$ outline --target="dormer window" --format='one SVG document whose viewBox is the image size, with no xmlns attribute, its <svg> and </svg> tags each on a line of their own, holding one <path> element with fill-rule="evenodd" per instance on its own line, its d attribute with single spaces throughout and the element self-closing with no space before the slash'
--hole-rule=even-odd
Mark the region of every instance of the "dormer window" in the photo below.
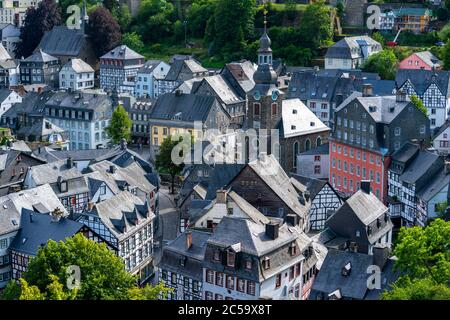
<svg viewBox="0 0 450 320">
<path fill-rule="evenodd" d="M 252 261 L 249 259 L 248 258 L 245 262 L 245 269 L 250 270 L 252 269 Z"/>
<path fill-rule="evenodd" d="M 347 276 L 350 275 L 351 271 L 351 269 L 352 267 L 350 262 L 348 262 L 342 269 L 342 274 L 343 276 Z"/>
<path fill-rule="evenodd" d="M 217 249 L 214 251 L 213 260 L 216 261 L 220 261 L 220 251 L 221 250 Z"/>
<path fill-rule="evenodd" d="M 67 192 L 68 190 L 68 186 L 67 181 L 62 181 L 60 184 L 60 191 L 63 192 Z"/>
<path fill-rule="evenodd" d="M 186 263 L 186 259 L 187 260 L 186 256 L 184 256 L 180 258 L 180 266 L 183 266 L 184 267 Z"/>
<path fill-rule="evenodd" d="M 264 257 L 263 262 L 262 260 L 263 264 L 263 269 L 266 270 L 270 269 L 270 258 L 268 257 Z"/>
<path fill-rule="evenodd" d="M 372 227 L 368 226 L 367 229 L 367 234 L 370 235 L 372 234 Z"/>
<path fill-rule="evenodd" d="M 228 250 L 230 251 L 227 251 L 227 266 L 230 267 L 235 267 L 235 263 L 236 253 L 232 251 Z"/>
<path fill-rule="evenodd" d="M 380 228 L 381 226 L 381 219 L 378 218 L 377 221 L 377 228 Z"/>
<path fill-rule="evenodd" d="M 297 253 L 297 248 L 294 242 L 292 242 L 289 248 L 289 252 L 291 256 L 295 256 Z"/>
<path fill-rule="evenodd" d="M 388 215 L 386 212 L 384 215 L 384 221 L 387 222 L 388 220 Z"/>
</svg>

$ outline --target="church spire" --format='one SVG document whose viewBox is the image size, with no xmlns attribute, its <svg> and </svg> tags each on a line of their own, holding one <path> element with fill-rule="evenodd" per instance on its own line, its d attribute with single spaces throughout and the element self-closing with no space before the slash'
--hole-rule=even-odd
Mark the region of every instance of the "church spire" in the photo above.
<svg viewBox="0 0 450 320">
<path fill-rule="evenodd" d="M 81 28 L 84 34 L 85 32 L 86 34 L 87 24 L 88 26 L 89 17 L 87 13 L 87 7 L 86 0 L 83 0 L 83 5 L 81 21 Z"/>
<path fill-rule="evenodd" d="M 258 52 L 258 65 L 265 64 L 273 65 L 272 64 L 272 50 L 270 46 L 271 45 L 271 41 L 267 33 L 267 22 L 266 11 L 264 11 L 264 29 L 263 34 L 260 39 L 260 46 Z"/>
</svg>

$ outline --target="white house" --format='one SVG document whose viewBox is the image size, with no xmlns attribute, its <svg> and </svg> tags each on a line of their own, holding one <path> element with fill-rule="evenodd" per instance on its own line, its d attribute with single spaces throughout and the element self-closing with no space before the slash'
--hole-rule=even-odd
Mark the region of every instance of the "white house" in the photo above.
<svg viewBox="0 0 450 320">
<path fill-rule="evenodd" d="M 0 116 L 4 114 L 6 111 L 10 109 L 13 104 L 22 102 L 22 97 L 14 91 L 12 91 L 8 89 L 0 89 Z"/>
<path fill-rule="evenodd" d="M 442 155 L 448 155 L 450 151 L 450 121 L 446 119 L 446 122 L 439 128 L 438 132 L 434 135 L 433 140 L 433 147 Z"/>
<path fill-rule="evenodd" d="M 35 188 L 13 193 L 0 197 L 0 284 L 0 289 L 6 286 L 12 275 L 11 261 L 9 248 L 15 236 L 19 230 L 20 226 L 21 213 L 23 208 L 35 211 L 39 210 L 48 211 L 54 211 L 57 207 L 67 216 L 67 212 L 50 186 L 46 184 Z"/>
<path fill-rule="evenodd" d="M 450 71 L 432 70 L 410 69 L 398 69 L 396 76 L 396 87 L 404 92 L 410 97 L 414 94 L 421 99 L 428 112 L 428 116 L 430 120 L 430 129 L 433 130 L 442 126 L 449 117 L 450 111 L 450 91 L 448 88 L 450 81 Z"/>
<path fill-rule="evenodd" d="M 78 90 L 92 88 L 94 87 L 94 69 L 87 63 L 80 59 L 71 59 L 62 67 L 59 73 L 59 85 L 60 89 L 67 89 Z"/>
<path fill-rule="evenodd" d="M 322 253 L 327 250 L 314 242 L 299 229 L 295 216 L 287 225 L 276 221 L 265 223 L 251 219 L 236 218 L 230 215 L 222 219 L 207 242 L 203 267 L 203 300 L 256 300 L 260 299 L 287 300 L 303 300 L 307 298 L 316 274 L 320 268 L 323 257 Z"/>
<path fill-rule="evenodd" d="M 301 175 L 306 176 L 313 178 L 320 179 L 329 179 L 329 168 L 330 164 L 329 149 L 329 145 L 330 144 L 326 143 L 308 151 L 301 153 L 297 156 L 297 173 Z"/>
<path fill-rule="evenodd" d="M 139 69 L 136 77 L 135 94 L 136 97 L 144 97 L 155 98 L 157 89 L 157 81 L 165 78 L 167 74 L 170 69 L 170 65 L 162 61 L 156 60 L 150 60 L 145 63 L 143 67 Z"/>
<path fill-rule="evenodd" d="M 381 51 L 382 47 L 380 43 L 367 36 L 358 36 L 354 37 L 346 37 L 329 48 L 325 56 L 325 69 L 360 69 L 367 59 L 372 55 Z"/>
<path fill-rule="evenodd" d="M 15 0 L 2 0 L 1 2 L 2 6 L 0 8 L 0 23 L 6 23 L 21 26 L 26 14 L 26 10 L 30 7 L 36 7 L 42 0 L 21 0 L 19 1 Z"/>
</svg>

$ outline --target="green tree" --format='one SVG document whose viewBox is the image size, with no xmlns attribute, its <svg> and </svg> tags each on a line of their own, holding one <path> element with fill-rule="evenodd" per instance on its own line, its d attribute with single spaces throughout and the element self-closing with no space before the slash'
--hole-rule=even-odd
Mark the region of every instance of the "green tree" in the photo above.
<svg viewBox="0 0 450 320">
<path fill-rule="evenodd" d="M 426 107 L 424 106 L 423 102 L 418 96 L 414 95 L 412 95 L 411 98 L 411 102 L 423 113 L 428 117 L 428 111 Z"/>
<path fill-rule="evenodd" d="M 395 269 L 400 269 L 403 274 L 395 283 L 390 291 L 383 293 L 382 299 L 389 300 L 419 300 L 450 299 L 450 288 L 448 284 L 450 277 L 450 253 L 449 249 L 450 241 L 450 222 L 446 222 L 441 219 L 436 219 L 427 226 L 423 227 L 401 228 L 398 238 L 398 242 L 393 252 L 397 259 L 395 265 Z"/>
<path fill-rule="evenodd" d="M 437 284 L 430 280 L 426 278 L 424 279 L 412 280 L 408 278 L 404 278 L 401 285 L 399 284 L 394 284 L 392 290 L 388 291 L 382 293 L 381 298 L 383 300 L 450 300 L 450 287 L 446 284 Z"/>
<path fill-rule="evenodd" d="M 164 139 L 161 145 L 159 153 L 156 157 L 156 166 L 159 171 L 170 174 L 171 178 L 171 192 L 174 193 L 174 189 L 175 181 L 176 176 L 179 175 L 184 167 L 184 163 L 177 164 L 173 158 L 174 148 L 178 146 L 182 140 L 182 136 L 180 139 L 172 138 L 172 136 L 168 136 L 168 137 Z M 181 153 L 179 156 L 184 157 L 185 155 Z"/>
<path fill-rule="evenodd" d="M 438 217 L 443 218 L 446 213 L 446 212 L 448 205 L 448 201 L 444 201 L 444 202 L 437 204 L 436 212 L 437 212 Z"/>
<path fill-rule="evenodd" d="M 442 51 L 444 65 L 444 69 L 446 70 L 450 70 L 450 39 L 448 39 Z"/>
<path fill-rule="evenodd" d="M 113 16 L 117 21 L 121 28 L 122 32 L 126 32 L 129 28 L 132 18 L 131 13 L 127 5 L 126 4 L 122 4 L 121 6 L 114 7 L 113 11 L 112 9 L 112 14 Z"/>
<path fill-rule="evenodd" d="M 254 27 L 254 19 L 256 11 L 256 0 L 217 0 L 213 17 L 208 23 L 210 29 L 205 38 L 206 42 L 209 43 L 211 50 L 211 55 L 220 55 L 227 60 L 232 60 L 242 56 L 242 49 L 245 45 L 247 40 L 252 36 Z"/>
<path fill-rule="evenodd" d="M 369 72 L 375 72 L 379 74 L 381 78 L 387 80 L 391 80 L 395 79 L 395 75 L 396 73 L 398 60 L 392 50 L 383 50 L 379 52 L 370 56 L 367 60 L 363 67 L 363 70 Z"/>
<path fill-rule="evenodd" d="M 130 140 L 131 136 L 131 132 L 132 120 L 130 119 L 128 114 L 121 104 L 113 112 L 110 124 L 106 129 L 107 133 L 111 138 L 114 143 L 117 144 L 123 139 Z"/>
<path fill-rule="evenodd" d="M 169 290 L 162 285 L 140 288 L 136 286 L 136 277 L 125 270 L 122 259 L 114 254 L 114 252 L 108 249 L 105 244 L 100 244 L 88 239 L 80 233 L 71 238 L 67 238 L 65 242 L 56 242 L 51 240 L 44 246 L 40 248 L 35 258 L 31 259 L 28 268 L 18 285 L 13 280 L 7 287 L 7 294 L 2 297 L 8 299 L 33 300 L 66 300 L 70 299 L 91 300 L 143 300 L 154 299 L 159 295 L 165 295 Z M 81 275 L 80 288 L 71 290 L 64 285 L 67 281 L 67 268 L 70 264 L 80 266 Z"/>
<path fill-rule="evenodd" d="M 405 272 L 413 279 L 419 279 L 428 278 L 439 284 L 447 283 L 450 278 L 450 253 L 449 249 L 450 241 L 450 222 L 446 222 L 441 219 L 436 219 L 427 226 L 423 228 L 418 226 L 410 228 L 402 228 L 399 233 L 398 242 L 394 250 L 394 254 L 398 259 L 396 263 L 396 267 Z"/>
<path fill-rule="evenodd" d="M 141 37 L 138 33 L 134 32 L 130 32 L 132 33 L 125 33 L 122 38 L 122 43 L 126 45 L 133 50 L 139 52 L 143 50 L 144 46 L 144 44 Z"/>
<path fill-rule="evenodd" d="M 136 27 L 138 32 L 142 37 L 145 42 L 159 42 L 164 38 L 170 36 L 172 31 L 172 25 L 175 20 L 176 13 L 173 4 L 165 0 L 143 0 L 140 5 L 137 17 L 136 18 Z"/>
<path fill-rule="evenodd" d="M 372 39 L 373 39 L 378 42 L 384 47 L 385 41 L 385 40 L 381 33 L 380 32 L 376 32 L 372 35 Z"/>
<path fill-rule="evenodd" d="M 302 16 L 300 23 L 300 33 L 304 41 L 304 45 L 312 50 L 315 50 L 321 46 L 329 43 L 332 41 L 333 31 L 331 22 L 330 9 L 323 0 L 319 0 L 307 6 Z"/>
<path fill-rule="evenodd" d="M 343 3 L 341 2 L 343 1 L 339 1 L 336 6 L 337 14 L 341 20 L 344 16 L 344 12 L 345 8 Z"/>
<path fill-rule="evenodd" d="M 189 34 L 193 36 L 193 37 L 202 38 L 205 36 L 205 32 L 208 20 L 214 13 L 215 7 L 215 0 L 194 0 L 191 6 L 187 10 L 187 17 Z"/>
</svg>

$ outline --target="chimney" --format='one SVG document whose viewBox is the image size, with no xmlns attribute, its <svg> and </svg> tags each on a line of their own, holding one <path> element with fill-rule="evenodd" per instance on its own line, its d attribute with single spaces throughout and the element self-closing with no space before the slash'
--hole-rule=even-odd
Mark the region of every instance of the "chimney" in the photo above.
<svg viewBox="0 0 450 320">
<path fill-rule="evenodd" d="M 445 161 L 444 166 L 445 170 L 445 174 L 449 174 L 450 172 L 450 161 Z"/>
<path fill-rule="evenodd" d="M 227 191 L 222 189 L 220 189 L 216 191 L 216 203 L 220 204 L 224 204 L 226 203 L 227 195 Z"/>
<path fill-rule="evenodd" d="M 187 231 L 186 234 L 186 249 L 190 249 L 192 245 L 192 233 L 191 231 Z"/>
<path fill-rule="evenodd" d="M 59 222 L 59 221 L 63 214 L 63 212 L 57 207 L 52 213 L 52 218 L 51 222 L 54 223 Z"/>
<path fill-rule="evenodd" d="M 390 251 L 389 247 L 387 245 L 383 244 L 377 244 L 373 249 L 373 261 L 375 265 L 379 266 L 381 270 L 382 270 L 386 263 L 389 257 Z"/>
<path fill-rule="evenodd" d="M 406 93 L 402 90 L 401 89 L 396 92 L 396 101 L 399 102 L 405 102 L 406 100 Z"/>
<path fill-rule="evenodd" d="M 180 89 L 176 89 L 175 91 L 175 95 L 177 96 L 181 96 L 182 93 Z"/>
<path fill-rule="evenodd" d="M 371 182 L 370 180 L 362 180 L 361 183 L 361 190 L 367 194 L 370 194 Z"/>
<path fill-rule="evenodd" d="M 92 211 L 93 207 L 94 207 L 94 203 L 91 201 L 89 201 L 88 204 L 88 211 Z"/>
<path fill-rule="evenodd" d="M 116 169 L 117 168 L 113 165 L 110 165 L 110 173 L 113 174 L 115 173 Z"/>
<path fill-rule="evenodd" d="M 363 85 L 363 89 L 362 91 L 363 97 L 368 97 L 373 95 L 373 88 L 372 84 L 365 84 Z"/>
<path fill-rule="evenodd" d="M 72 158 L 70 157 L 68 157 L 67 160 L 66 164 L 68 169 L 71 169 L 73 167 L 74 163 Z"/>
<path fill-rule="evenodd" d="M 269 239 L 274 240 L 278 238 L 279 230 L 279 223 L 275 221 L 271 221 L 265 225 L 265 233 Z"/>
<path fill-rule="evenodd" d="M 127 147 L 127 143 L 125 138 L 122 138 L 120 142 L 120 148 L 121 150 L 125 150 Z"/>
<path fill-rule="evenodd" d="M 299 220 L 297 215 L 295 214 L 288 214 L 286 218 L 286 220 L 287 224 L 293 226 L 297 226 L 299 224 Z"/>
</svg>

